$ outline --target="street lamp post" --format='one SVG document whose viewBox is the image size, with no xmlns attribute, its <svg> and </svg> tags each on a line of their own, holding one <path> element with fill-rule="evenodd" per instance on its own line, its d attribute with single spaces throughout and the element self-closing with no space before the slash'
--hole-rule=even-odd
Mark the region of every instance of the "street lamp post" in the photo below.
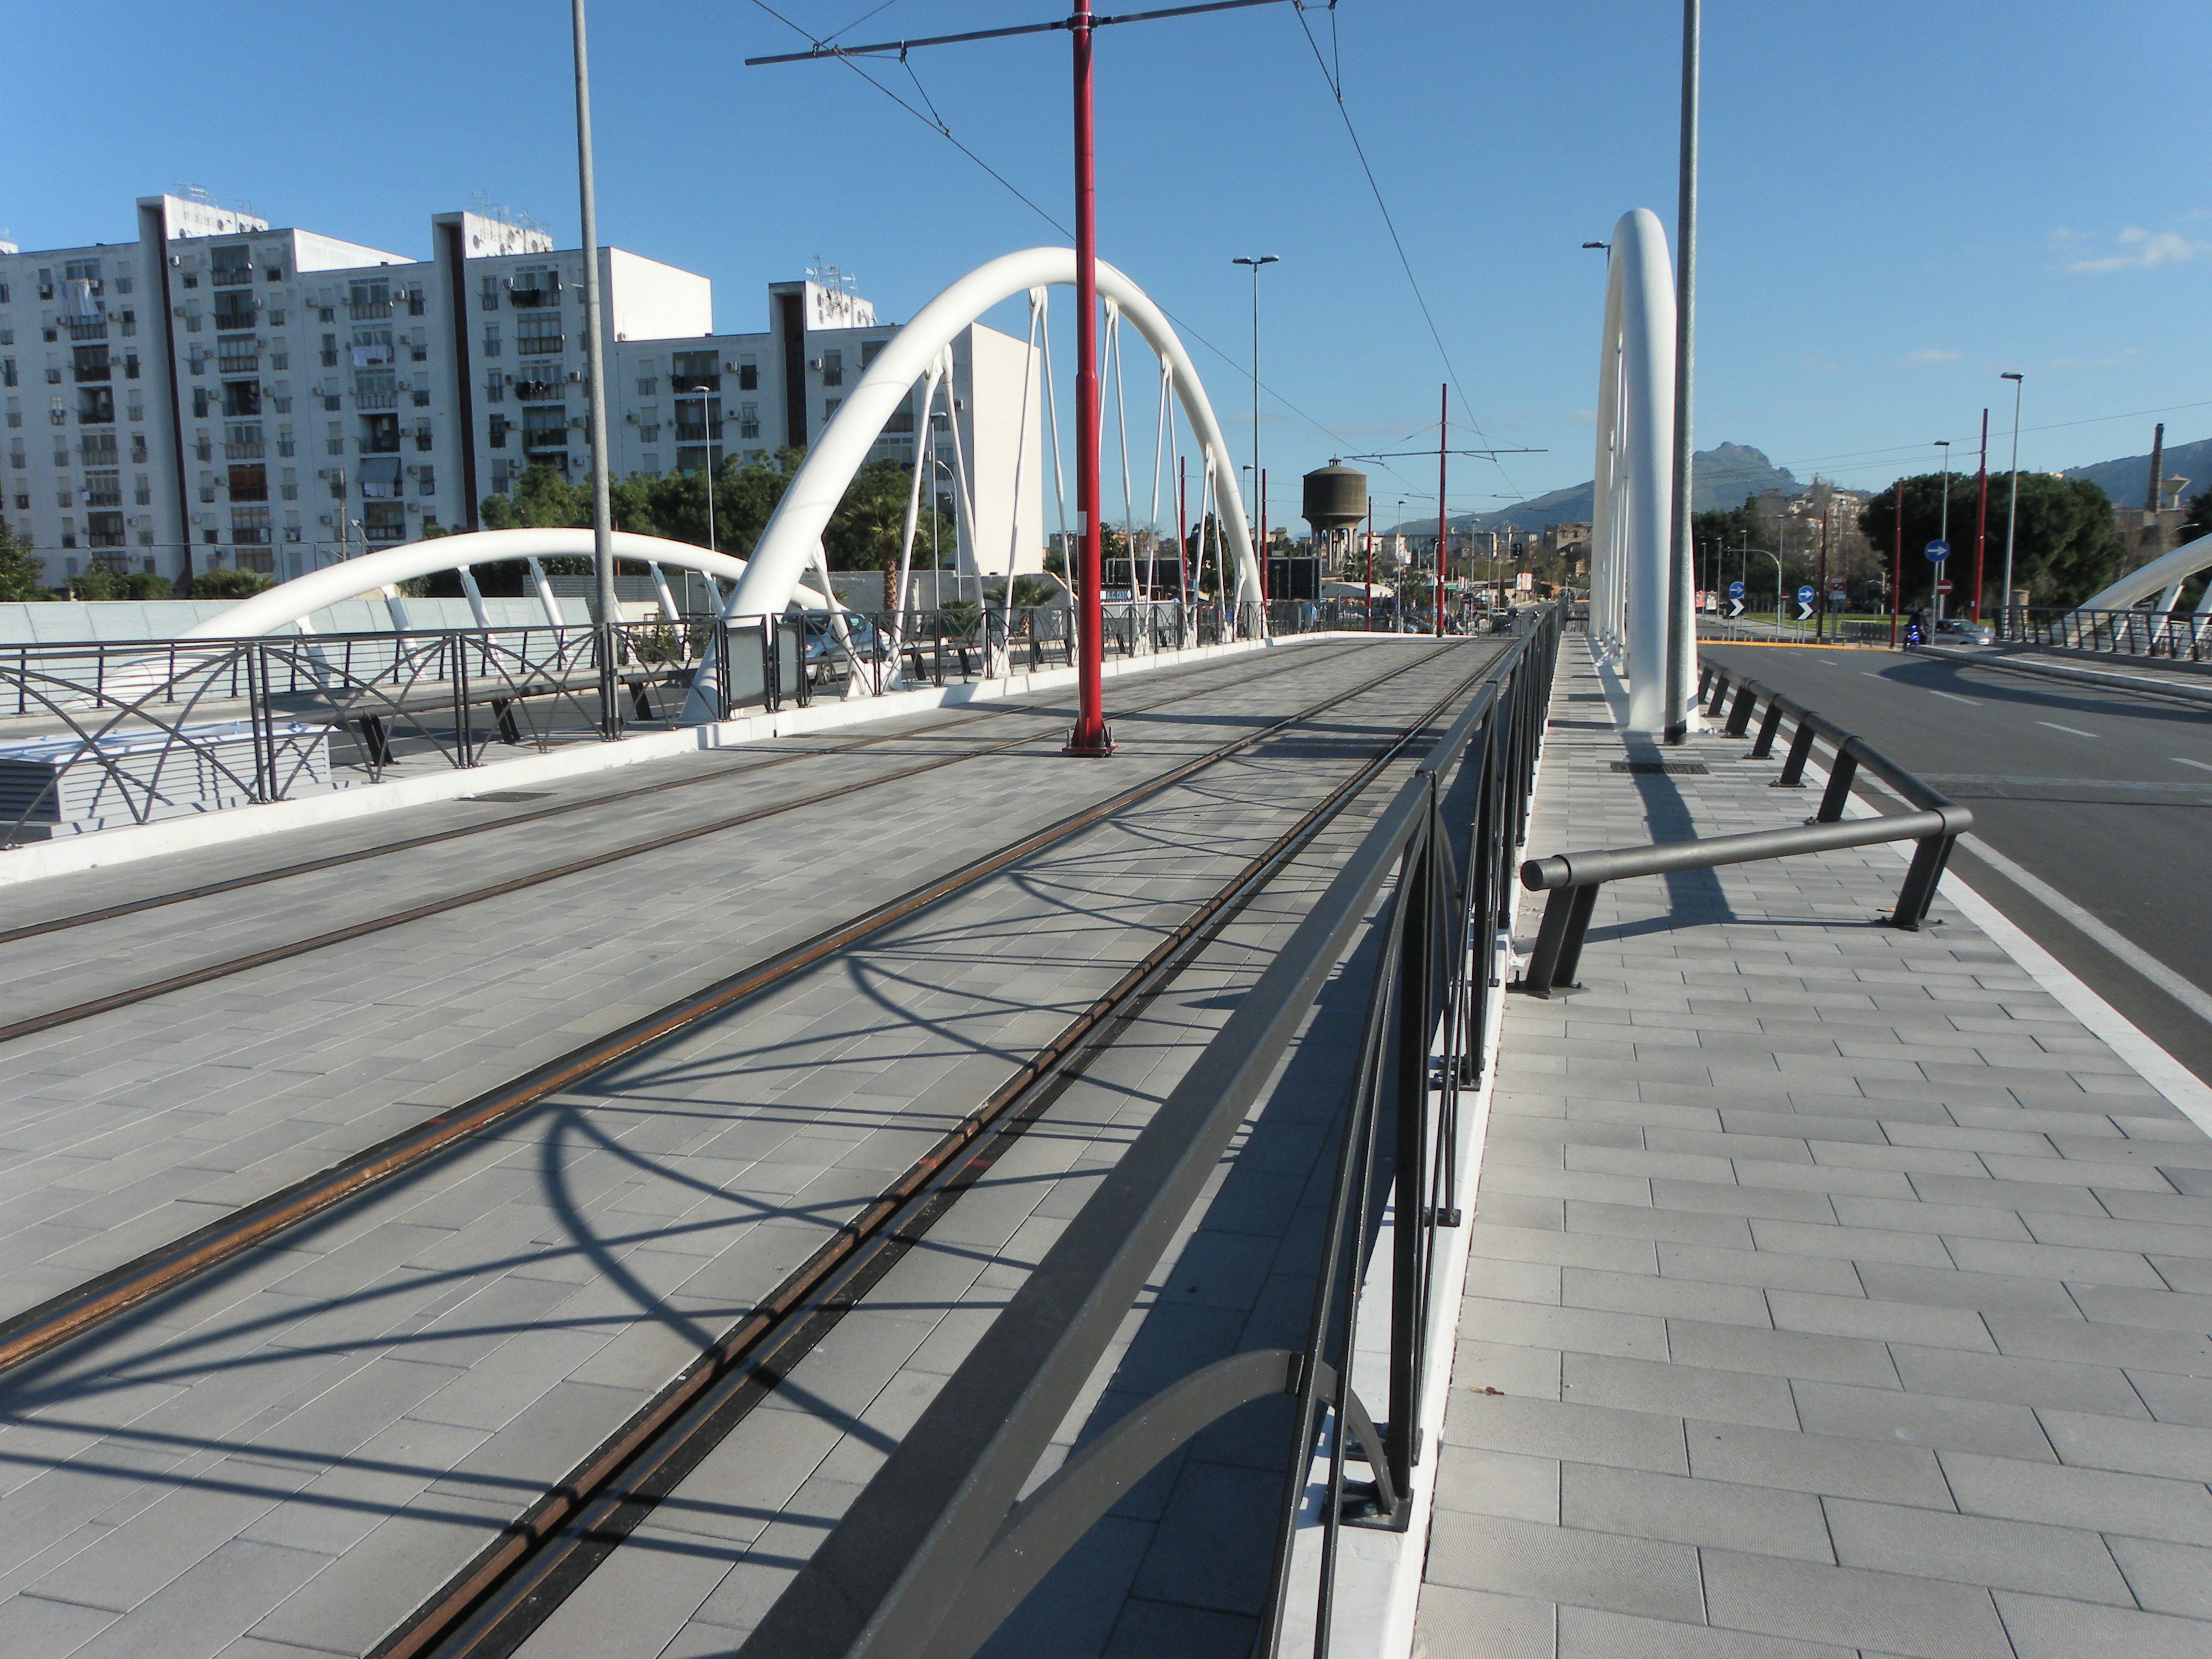
<svg viewBox="0 0 2212 1659">
<path fill-rule="evenodd" d="M 1249 268 L 1251 274 L 1252 352 L 1252 471 L 1255 490 L 1261 487 L 1261 449 L 1259 393 L 1260 323 L 1257 278 L 1261 267 L 1279 261 L 1279 256 L 1267 255 L 1254 257 L 1237 256 L 1231 263 Z M 1266 601 L 1266 551 L 1263 544 L 1257 564 L 1261 574 L 1261 601 Z M 1261 505 L 1260 517 L 1264 518 L 1264 504 Z"/>
<path fill-rule="evenodd" d="M 2002 631 L 2008 623 L 2013 595 L 2014 536 L 2016 526 L 2018 442 L 2021 420 L 2021 399 L 2024 374 L 2006 371 L 2000 379 L 2014 382 L 2015 392 L 2015 409 L 2013 427 L 2008 487 L 2007 532 L 2003 571 L 2003 593 L 2000 605 L 1999 626 Z"/>
<path fill-rule="evenodd" d="M 702 471 L 706 483 L 708 548 L 710 553 L 717 550 L 714 517 L 714 486 L 715 479 L 714 428 L 710 419 L 709 402 L 711 395 L 709 388 L 702 385 L 690 389 L 701 398 L 702 427 L 705 445 L 705 459 Z"/>
<path fill-rule="evenodd" d="M 591 445 L 591 482 L 595 575 L 599 615 L 601 726 L 603 737 L 611 739 L 621 736 L 622 720 L 619 692 L 620 614 L 616 592 L 610 471 L 605 423 L 605 374 L 584 0 L 571 0 L 579 186 L 588 440 Z"/>
<path fill-rule="evenodd" d="M 1939 539 L 1948 545 L 1948 451 L 1951 441 L 1936 441 L 1936 444 L 1942 452 Z M 1948 558 L 1938 563 L 1931 584 L 1934 621 L 1940 625 L 1943 612 L 1942 585 Z"/>
</svg>

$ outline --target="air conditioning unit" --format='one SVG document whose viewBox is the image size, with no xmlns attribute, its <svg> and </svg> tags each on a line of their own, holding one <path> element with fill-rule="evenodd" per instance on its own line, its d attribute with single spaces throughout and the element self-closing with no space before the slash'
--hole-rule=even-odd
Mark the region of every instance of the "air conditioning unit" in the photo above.
<svg viewBox="0 0 2212 1659">
<path fill-rule="evenodd" d="M 811 370 L 819 372 L 823 367 L 823 360 L 818 357 L 812 359 L 807 360 L 806 368 Z"/>
</svg>

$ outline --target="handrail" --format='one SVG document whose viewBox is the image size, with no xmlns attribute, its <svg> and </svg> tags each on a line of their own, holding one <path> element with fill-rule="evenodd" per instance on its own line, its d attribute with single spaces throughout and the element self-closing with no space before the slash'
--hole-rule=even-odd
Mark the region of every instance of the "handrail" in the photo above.
<svg viewBox="0 0 2212 1659">
<path fill-rule="evenodd" d="M 1956 839 L 1972 827 L 1973 816 L 1855 734 L 1754 680 L 1738 677 L 1723 735 L 1743 736 L 1759 698 L 1768 704 L 1750 759 L 1768 759 L 1782 720 L 1794 720 L 1792 740 L 1781 775 L 1771 787 L 1799 787 L 1816 737 L 1826 737 L 1834 749 L 1827 785 L 1814 817 L 1802 825 L 1637 848 L 1575 852 L 1527 860 L 1519 872 L 1524 890 L 1551 892 L 1523 976 L 1513 988 L 1540 1000 L 1573 985 L 1598 890 L 1608 881 L 1903 840 L 1919 843 L 1887 925 L 1916 932 L 1924 921 Z M 1842 816 L 1857 774 L 1862 769 L 1882 781 L 1916 810 L 1905 813 L 1846 822 Z M 1727 670 L 1706 661 L 1700 690 L 1711 715 L 1718 714 L 1733 684 Z"/>
</svg>

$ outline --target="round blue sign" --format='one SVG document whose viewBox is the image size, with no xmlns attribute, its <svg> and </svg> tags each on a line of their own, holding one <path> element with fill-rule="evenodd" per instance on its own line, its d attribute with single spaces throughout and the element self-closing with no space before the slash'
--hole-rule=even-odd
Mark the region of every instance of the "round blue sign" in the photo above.
<svg viewBox="0 0 2212 1659">
<path fill-rule="evenodd" d="M 1808 605 L 1815 600 L 1815 591 L 1809 586 L 1802 586 L 1796 592 L 1796 599 L 1799 603 Z"/>
<path fill-rule="evenodd" d="M 1729 597 L 1735 599 L 1740 599 L 1744 597 L 1746 590 L 1745 584 L 1740 580 L 1729 582 L 1727 590 Z"/>
<path fill-rule="evenodd" d="M 1928 543 L 1924 550 L 1925 556 L 1929 561 L 1940 563 L 1949 556 L 1951 550 L 1947 541 L 1937 539 Z"/>
</svg>

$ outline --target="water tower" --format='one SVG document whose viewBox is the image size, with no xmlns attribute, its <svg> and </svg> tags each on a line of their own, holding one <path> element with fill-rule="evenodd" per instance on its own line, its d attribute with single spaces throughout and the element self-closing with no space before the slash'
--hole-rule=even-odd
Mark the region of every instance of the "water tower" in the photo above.
<svg viewBox="0 0 2212 1659">
<path fill-rule="evenodd" d="M 1333 459 L 1328 466 L 1305 474 L 1303 480 L 1303 515 L 1312 526 L 1315 550 L 1322 570 L 1340 574 L 1347 568 L 1353 544 L 1352 537 L 1369 510 L 1367 475 Z"/>
</svg>

